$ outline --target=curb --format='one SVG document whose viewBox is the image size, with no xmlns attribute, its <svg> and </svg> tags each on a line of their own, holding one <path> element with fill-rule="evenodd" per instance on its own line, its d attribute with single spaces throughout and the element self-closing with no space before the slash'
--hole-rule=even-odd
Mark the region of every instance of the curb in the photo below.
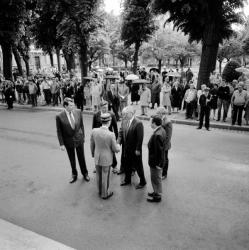
<svg viewBox="0 0 249 250">
<path fill-rule="evenodd" d="M 23 105 L 15 105 L 14 103 L 14 109 L 22 110 L 37 111 L 54 111 L 59 112 L 64 109 L 61 107 L 45 107 L 47 106 L 34 107 Z M 214 124 L 210 123 L 210 128 L 223 129 L 229 130 L 232 131 L 238 131 L 249 132 L 249 126 L 236 126 L 238 125 L 233 126 L 229 124 Z M 188 120 L 175 119 L 171 119 L 172 123 L 177 124 L 193 126 L 198 126 L 198 121 L 192 120 Z M 149 116 L 143 117 L 145 116 L 138 116 L 140 115 L 136 116 L 141 120 L 149 121 L 150 119 L 150 117 Z M 92 115 L 93 115 L 94 112 L 91 110 L 83 110 L 83 114 Z M 6 104 L 0 103 L 0 107 L 6 107 Z"/>
</svg>

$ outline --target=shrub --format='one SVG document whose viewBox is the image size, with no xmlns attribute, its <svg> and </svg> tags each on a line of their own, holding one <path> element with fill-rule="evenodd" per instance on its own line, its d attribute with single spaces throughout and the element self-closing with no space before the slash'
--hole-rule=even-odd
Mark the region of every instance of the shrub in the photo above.
<svg viewBox="0 0 249 250">
<path fill-rule="evenodd" d="M 239 67 L 241 67 L 241 66 L 238 62 L 234 61 L 229 61 L 224 68 L 223 72 L 222 73 L 222 79 L 223 79 L 227 82 L 232 82 L 235 78 L 236 80 L 240 77 L 241 73 L 236 71 L 235 69 Z"/>
</svg>

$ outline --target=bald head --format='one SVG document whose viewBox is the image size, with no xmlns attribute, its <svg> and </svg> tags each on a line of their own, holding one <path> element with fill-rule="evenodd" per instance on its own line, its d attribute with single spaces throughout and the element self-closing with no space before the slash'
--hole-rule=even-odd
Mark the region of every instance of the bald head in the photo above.
<svg viewBox="0 0 249 250">
<path fill-rule="evenodd" d="M 133 106 L 129 105 L 130 106 L 126 106 L 122 111 L 122 114 L 125 119 L 129 119 L 130 120 L 135 114 L 135 110 Z"/>
</svg>

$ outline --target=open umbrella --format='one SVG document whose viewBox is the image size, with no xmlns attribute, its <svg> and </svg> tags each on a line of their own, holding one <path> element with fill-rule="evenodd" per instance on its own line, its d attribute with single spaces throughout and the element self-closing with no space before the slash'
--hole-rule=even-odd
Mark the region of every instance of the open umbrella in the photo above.
<svg viewBox="0 0 249 250">
<path fill-rule="evenodd" d="M 181 77 L 181 74 L 177 72 L 169 72 L 167 76 L 176 77 Z"/>
<path fill-rule="evenodd" d="M 119 79 L 119 76 L 112 75 L 108 75 L 104 78 L 107 79 Z"/>
<path fill-rule="evenodd" d="M 157 71 L 155 72 L 160 73 L 158 68 L 152 68 L 148 71 L 152 72 L 150 71 Z"/>
<path fill-rule="evenodd" d="M 94 80 L 94 78 L 92 77 L 83 77 L 83 79 L 88 80 Z"/>
<path fill-rule="evenodd" d="M 234 69 L 238 72 L 243 73 L 248 75 L 249 73 L 249 69 L 244 67 L 241 67 Z"/>
<path fill-rule="evenodd" d="M 143 79 L 136 79 L 138 80 L 134 80 L 133 79 L 132 84 L 149 84 L 150 82 L 150 81 Z"/>
<path fill-rule="evenodd" d="M 126 80 L 136 80 L 140 78 L 138 76 L 134 74 L 132 74 L 128 75 L 125 79 Z"/>
</svg>

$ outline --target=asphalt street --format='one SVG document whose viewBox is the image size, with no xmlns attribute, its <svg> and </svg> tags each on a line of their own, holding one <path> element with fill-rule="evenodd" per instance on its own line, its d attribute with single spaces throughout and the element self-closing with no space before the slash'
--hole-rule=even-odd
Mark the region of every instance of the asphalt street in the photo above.
<svg viewBox="0 0 249 250">
<path fill-rule="evenodd" d="M 0 218 L 77 249 L 159 249 L 182 250 L 208 249 L 249 250 L 249 133 L 214 129 L 209 132 L 204 129 L 200 131 L 194 127 L 174 124 L 172 143 L 172 148 L 169 153 L 170 163 L 168 179 L 163 181 L 163 201 L 158 204 L 151 204 L 146 201 L 147 192 L 152 190 L 149 175 L 147 143 L 152 132 L 148 121 L 143 121 L 145 129 L 145 134 L 143 146 L 143 162 L 148 185 L 143 190 L 135 190 L 138 179 L 134 176 L 132 186 L 126 187 L 120 187 L 121 177 L 111 174 L 112 188 L 114 195 L 110 200 L 103 200 L 98 197 L 94 168 L 94 162 L 91 156 L 89 143 L 91 130 L 92 115 L 84 115 L 84 122 L 86 135 L 85 148 L 86 160 L 91 180 L 89 184 L 80 178 L 75 184 L 69 184 L 70 174 L 69 162 L 65 152 L 60 151 L 56 135 L 55 118 L 56 112 L 48 111 L 16 110 L 8 111 L 4 108 L 0 108 Z"/>
</svg>

